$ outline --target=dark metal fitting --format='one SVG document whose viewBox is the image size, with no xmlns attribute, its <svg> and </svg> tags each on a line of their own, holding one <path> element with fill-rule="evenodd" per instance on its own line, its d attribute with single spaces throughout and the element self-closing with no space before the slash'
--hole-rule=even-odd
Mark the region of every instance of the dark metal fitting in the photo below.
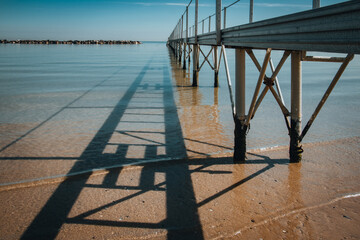
<svg viewBox="0 0 360 240">
<path fill-rule="evenodd" d="M 302 159 L 302 153 L 304 152 L 302 146 L 302 145 L 298 146 L 294 146 L 293 150 L 290 150 L 290 162 L 295 163 L 297 163 L 301 161 Z"/>
<path fill-rule="evenodd" d="M 304 152 L 303 147 L 302 149 L 302 145 L 301 145 L 297 147 L 296 148 L 296 152 L 299 153 L 299 154 Z"/>
<path fill-rule="evenodd" d="M 265 75 L 263 83 L 268 86 L 273 86 L 274 85 L 274 81 L 270 78 L 266 76 Z"/>
</svg>

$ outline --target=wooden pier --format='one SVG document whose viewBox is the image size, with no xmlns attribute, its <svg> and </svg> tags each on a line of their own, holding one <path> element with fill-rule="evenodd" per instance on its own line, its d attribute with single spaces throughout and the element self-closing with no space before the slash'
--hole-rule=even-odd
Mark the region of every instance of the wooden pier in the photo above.
<svg viewBox="0 0 360 240">
<path fill-rule="evenodd" d="M 257 22 L 253 22 L 253 0 L 250 0 L 249 23 L 232 27 L 226 27 L 226 9 L 237 3 L 238 1 L 222 8 L 222 0 L 216 0 L 216 13 L 203 20 L 198 20 L 199 0 L 191 0 L 168 39 L 168 44 L 174 51 L 179 61 L 183 63 L 183 69 L 186 69 L 186 61 L 192 57 L 193 73 L 193 87 L 198 86 L 198 74 L 204 63 L 208 63 L 214 71 L 214 87 L 218 86 L 219 65 L 222 57 L 224 61 L 232 105 L 235 125 L 234 161 L 244 161 L 246 157 L 246 134 L 249 129 L 249 125 L 264 97 L 269 90 L 275 98 L 283 114 L 290 138 L 289 156 L 291 162 L 300 162 L 303 150 L 301 142 L 347 66 L 356 54 L 360 54 L 360 1 L 356 0 L 346 2 L 325 7 L 320 7 L 320 0 L 313 0 L 313 9 L 306 11 Z M 324 95 L 306 125 L 302 128 L 302 61 L 329 62 L 340 62 L 340 66 Z M 259 75 L 248 113 L 245 112 L 245 68 L 245 60 L 246 54 L 251 58 L 259 71 Z M 291 61 L 291 105 L 289 110 L 285 105 L 277 78 L 277 76 L 289 56 Z M 235 48 L 235 100 L 232 96 L 231 83 L 226 54 L 226 48 Z M 324 57 L 308 56 L 307 51 L 338 53 L 345 53 L 347 57 Z M 271 58 L 271 52 L 276 50 L 283 51 L 283 56 L 275 68 Z M 195 4 L 195 18 L 194 25 L 190 27 L 188 17 L 190 4 Z M 253 49 L 265 49 L 265 56 L 262 64 L 258 61 L 253 53 Z M 210 51 L 207 55 L 202 51 L 201 46 L 212 46 Z M 269 64 L 273 72 L 271 76 L 266 76 L 266 70 Z M 211 20 L 215 15 L 215 31 L 211 31 Z M 204 21 L 209 23 L 208 31 L 204 32 Z M 200 65 L 199 58 L 201 53 L 205 58 Z M 199 24 L 202 24 L 202 31 L 199 35 Z M 213 57 L 212 64 L 209 59 L 211 53 Z M 265 84 L 261 93 L 261 83 Z M 220 57 L 218 52 L 220 47 Z"/>
</svg>

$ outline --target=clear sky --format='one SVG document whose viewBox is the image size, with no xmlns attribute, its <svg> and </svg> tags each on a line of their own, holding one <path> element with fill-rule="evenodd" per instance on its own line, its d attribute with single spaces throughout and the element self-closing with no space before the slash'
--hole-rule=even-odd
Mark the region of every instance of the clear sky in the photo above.
<svg viewBox="0 0 360 240">
<path fill-rule="evenodd" d="M 0 39 L 43 39 L 72 40 L 100 39 L 111 40 L 165 41 L 181 16 L 190 0 L 157 0 L 151 1 L 141 0 L 28 0 L 0 0 Z M 312 0 L 254 0 L 255 5 L 254 14 L 255 21 L 267 18 L 310 9 L 312 5 Z M 248 19 L 248 12 L 249 0 L 242 0 L 228 10 L 228 21 L 230 25 L 247 23 Z M 200 8 L 199 21 L 215 12 L 215 0 L 199 0 Z M 341 2 L 345 0 L 321 0 L 322 6 Z M 223 7 L 230 4 L 236 0 L 223 0 Z M 192 3 L 189 10 L 193 14 L 194 8 Z M 194 18 L 190 15 L 190 21 Z"/>
</svg>

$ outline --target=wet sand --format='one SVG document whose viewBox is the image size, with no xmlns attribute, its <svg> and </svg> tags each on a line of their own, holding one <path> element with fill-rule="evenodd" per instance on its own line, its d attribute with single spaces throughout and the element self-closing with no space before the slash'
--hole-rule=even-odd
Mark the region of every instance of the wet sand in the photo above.
<svg viewBox="0 0 360 240">
<path fill-rule="evenodd" d="M 117 168 L 107 171 L 100 171 L 86 177 L 85 185 L 83 182 L 84 176 L 74 177 L 59 183 L 30 186 L 9 190 L 0 189 L 1 210 L 0 239 L 19 239 L 31 225 L 33 230 L 24 236 L 35 239 L 48 238 L 54 234 L 59 239 L 261 239 L 360 239 L 359 223 L 360 219 L 359 151 L 360 137 L 306 145 L 303 162 L 289 165 L 287 148 L 248 152 L 248 160 L 243 164 L 233 164 L 230 153 L 216 157 L 187 159 L 176 161 L 169 161 Z M 47 204 L 59 187 L 63 188 L 62 196 L 54 206 Z M 34 218 L 45 209 L 48 215 L 46 219 L 40 219 L 34 226 Z M 50 228 L 54 221 L 62 221 L 61 227 L 57 230 Z M 70 203 L 70 212 L 58 220 L 52 216 L 61 216 L 61 211 L 66 213 Z M 75 189 L 82 188 L 80 193 Z M 77 198 L 72 201 L 68 199 Z"/>
<path fill-rule="evenodd" d="M 173 58 L 164 54 L 164 46 L 157 46 L 161 54 L 154 54 L 154 49 L 140 52 L 143 65 L 138 63 L 139 55 L 118 65 L 118 57 L 113 57 L 114 64 L 104 70 L 102 64 L 89 67 L 85 62 L 83 72 L 73 72 L 68 83 L 49 77 L 41 80 L 57 91 L 32 93 L 36 88 L 9 96 L 3 95 L 1 108 L 3 121 L 0 128 L 0 239 L 281 239 L 359 239 L 360 235 L 358 228 L 360 217 L 359 137 L 347 137 L 332 141 L 305 144 L 304 160 L 298 164 L 289 164 L 287 146 L 264 150 L 250 149 L 246 163 L 234 164 L 232 160 L 233 144 L 233 124 L 230 109 L 221 88 L 206 87 L 192 88 L 189 76 L 191 71 L 183 71 Z M 261 139 L 264 134 L 268 140 L 276 134 L 264 126 L 259 128 L 255 125 L 250 131 L 258 131 L 259 138 L 249 138 L 247 143 L 263 145 Z M 76 91 L 77 80 L 72 86 L 70 80 L 80 76 L 84 78 L 81 89 Z M 61 90 L 50 81 L 71 86 Z M 285 131 L 283 141 L 289 142 Z M 94 49 L 84 52 L 95 54 Z M 272 139 L 271 144 L 280 144 Z"/>
</svg>

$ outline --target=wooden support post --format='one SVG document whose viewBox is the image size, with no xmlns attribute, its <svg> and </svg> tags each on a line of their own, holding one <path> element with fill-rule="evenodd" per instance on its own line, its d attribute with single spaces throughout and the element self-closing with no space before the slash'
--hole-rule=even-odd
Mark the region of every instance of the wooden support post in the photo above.
<svg viewBox="0 0 360 240">
<path fill-rule="evenodd" d="M 180 23 L 181 21 L 180 28 L 180 37 L 181 39 L 179 43 L 179 62 L 181 65 L 182 59 L 182 54 L 183 38 L 183 14 L 181 17 Z"/>
<path fill-rule="evenodd" d="M 209 21 L 208 32 L 212 31 L 211 30 L 211 16 L 209 16 Z"/>
<path fill-rule="evenodd" d="M 183 53 L 183 69 L 186 70 L 186 56 L 187 58 L 186 51 L 186 46 L 187 46 L 186 42 L 184 42 Z"/>
<path fill-rule="evenodd" d="M 217 44 L 220 45 L 221 43 L 221 0 L 216 0 L 216 36 Z"/>
<path fill-rule="evenodd" d="M 186 39 L 186 44 L 188 41 L 189 33 L 188 28 L 189 30 L 188 25 L 188 5 L 186 8 L 186 37 L 185 35 Z"/>
<path fill-rule="evenodd" d="M 253 0 L 250 0 L 250 4 L 249 15 L 249 23 L 252 23 L 253 21 Z"/>
<path fill-rule="evenodd" d="M 236 111 L 235 122 L 235 130 L 234 134 L 235 136 L 234 157 L 234 161 L 238 161 L 242 162 L 245 161 L 246 155 L 246 139 L 247 125 L 245 125 L 245 118 L 246 120 L 245 113 L 245 49 L 235 49 L 235 69 L 236 73 L 235 78 L 235 107 Z"/>
<path fill-rule="evenodd" d="M 199 47 L 196 43 L 196 45 L 193 45 L 193 81 L 192 86 L 194 87 L 198 86 L 199 66 Z"/>
<path fill-rule="evenodd" d="M 291 115 L 290 138 L 290 146 L 289 150 L 290 158 L 290 162 L 297 162 L 301 161 L 302 155 L 303 150 L 300 144 L 301 124 L 302 118 L 302 81 L 301 58 L 301 51 L 293 51 L 291 55 Z"/>
<path fill-rule="evenodd" d="M 191 50 L 192 52 L 191 46 L 192 45 L 188 44 L 188 62 L 190 66 L 191 58 Z"/>
<path fill-rule="evenodd" d="M 320 6 L 320 0 L 313 0 L 313 9 L 321 7 Z"/>
<path fill-rule="evenodd" d="M 195 43 L 193 46 L 193 81 L 192 85 L 193 87 L 198 86 L 198 78 L 199 70 L 198 72 L 199 66 L 199 47 L 197 43 L 198 25 L 198 0 L 196 0 L 195 3 L 195 39 Z"/>
<path fill-rule="evenodd" d="M 198 27 L 198 0 L 196 0 L 195 3 L 195 26 L 194 24 L 195 32 L 194 34 L 195 38 L 195 44 L 197 44 Z"/>
<path fill-rule="evenodd" d="M 189 59 L 189 64 L 190 62 L 190 45 L 188 43 L 189 32 L 188 21 L 188 5 L 186 8 L 186 44 L 184 46 L 184 64 L 183 69 L 186 69 L 186 58 L 188 57 Z M 188 45 L 188 51 L 189 57 L 188 55 L 187 57 L 186 50 L 186 45 Z"/>
<path fill-rule="evenodd" d="M 218 87 L 219 85 L 219 81 L 218 74 L 219 70 L 218 63 L 218 48 L 217 46 L 213 46 L 213 54 L 214 60 L 213 58 L 214 68 L 214 87 Z"/>
</svg>

